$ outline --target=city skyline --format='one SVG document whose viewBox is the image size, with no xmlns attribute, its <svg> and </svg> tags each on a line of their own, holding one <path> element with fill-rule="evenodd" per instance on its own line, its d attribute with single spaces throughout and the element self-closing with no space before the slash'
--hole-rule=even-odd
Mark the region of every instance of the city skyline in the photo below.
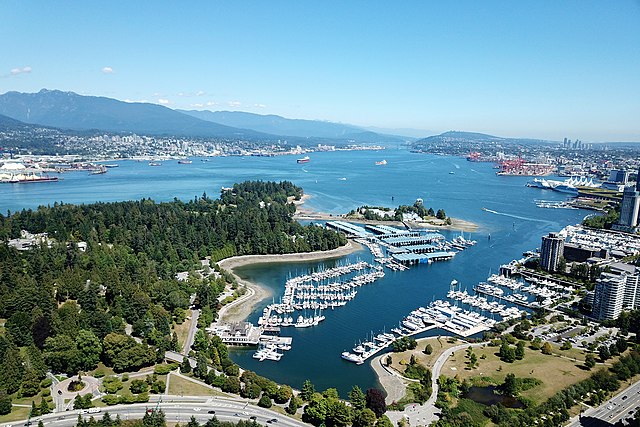
<svg viewBox="0 0 640 427">
<path fill-rule="evenodd" d="M 636 82 L 640 71 L 640 30 L 637 26 L 640 10 L 637 2 L 625 1 L 610 5 L 596 2 L 534 3 L 505 4 L 500 2 L 441 4 L 406 3 L 394 5 L 355 3 L 296 4 L 287 2 L 219 4 L 204 3 L 181 11 L 167 3 L 154 4 L 154 10 L 136 4 L 88 2 L 70 7 L 63 4 L 3 2 L 0 11 L 6 18 L 0 33 L 8 42 L 0 61 L 0 91 L 36 92 L 43 88 L 64 90 L 131 101 L 144 101 L 181 109 L 231 110 L 388 128 L 422 129 L 427 135 L 453 129 L 480 132 L 508 137 L 526 137 L 559 140 L 566 136 L 587 141 L 640 141 L 640 85 Z"/>
</svg>

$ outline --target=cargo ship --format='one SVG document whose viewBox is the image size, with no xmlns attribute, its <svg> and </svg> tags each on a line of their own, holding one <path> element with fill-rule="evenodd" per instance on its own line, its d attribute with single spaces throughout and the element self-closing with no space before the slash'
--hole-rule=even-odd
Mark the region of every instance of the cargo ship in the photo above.
<svg viewBox="0 0 640 427">
<path fill-rule="evenodd" d="M 310 162 L 310 158 L 309 156 L 305 156 L 305 157 L 297 159 L 297 163 L 300 164 L 306 163 Z"/>
<path fill-rule="evenodd" d="M 183 160 L 178 160 L 178 164 L 191 164 L 192 162 L 191 160 L 187 159 L 181 159 Z"/>
</svg>

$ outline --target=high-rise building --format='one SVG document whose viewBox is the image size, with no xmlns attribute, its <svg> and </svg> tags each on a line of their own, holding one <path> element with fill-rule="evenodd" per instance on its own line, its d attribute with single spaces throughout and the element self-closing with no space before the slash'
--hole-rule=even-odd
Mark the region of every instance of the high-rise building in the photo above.
<svg viewBox="0 0 640 427">
<path fill-rule="evenodd" d="M 640 192 L 640 166 L 637 173 L 636 182 L 636 191 Z"/>
<path fill-rule="evenodd" d="M 597 279 L 596 284 L 592 309 L 592 313 L 593 317 L 602 320 L 608 320 L 615 319 L 619 316 L 623 309 L 626 286 L 626 275 L 618 275 L 607 273 L 602 273 L 600 277 Z"/>
<path fill-rule="evenodd" d="M 626 185 L 628 183 L 629 177 L 630 172 L 622 169 L 615 169 L 610 171 L 609 182 L 621 183 Z"/>
<path fill-rule="evenodd" d="M 561 257 L 563 253 L 564 245 L 564 238 L 555 233 L 549 233 L 549 236 L 542 236 L 542 242 L 540 260 L 541 268 L 546 271 L 556 271 Z"/>
<path fill-rule="evenodd" d="M 621 210 L 619 224 L 626 227 L 633 228 L 638 225 L 638 215 L 640 211 L 640 193 L 633 186 L 629 186 L 624 189 L 621 205 Z"/>
</svg>

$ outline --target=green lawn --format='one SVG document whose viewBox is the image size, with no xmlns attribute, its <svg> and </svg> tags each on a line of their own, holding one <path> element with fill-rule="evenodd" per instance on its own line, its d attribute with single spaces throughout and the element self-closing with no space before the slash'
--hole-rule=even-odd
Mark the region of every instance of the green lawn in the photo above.
<svg viewBox="0 0 640 427">
<path fill-rule="evenodd" d="M 488 377 L 496 384 L 501 384 L 508 373 L 512 373 L 518 378 L 537 378 L 543 383 L 524 392 L 521 394 L 539 404 L 543 402 L 556 393 L 570 385 L 589 377 L 593 373 L 582 368 L 582 361 L 574 362 L 572 358 L 566 358 L 555 355 L 545 355 L 540 352 L 526 348 L 524 359 L 509 363 L 503 362 L 497 357 L 498 347 L 484 347 L 473 349 L 478 358 L 478 368 L 469 371 L 466 364 L 467 358 L 464 350 L 456 352 L 445 364 L 442 371 L 443 375 L 453 377 L 457 375 L 460 379 L 478 379 L 482 377 Z M 484 355 L 485 359 L 480 358 Z M 571 356 L 575 355 L 575 351 Z"/>
</svg>

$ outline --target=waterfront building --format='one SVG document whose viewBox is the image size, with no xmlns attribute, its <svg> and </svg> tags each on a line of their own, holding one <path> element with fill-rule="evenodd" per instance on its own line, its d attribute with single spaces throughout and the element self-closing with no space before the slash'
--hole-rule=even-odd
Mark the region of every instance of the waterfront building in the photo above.
<svg viewBox="0 0 640 427">
<path fill-rule="evenodd" d="M 626 185 L 628 182 L 630 172 L 623 169 L 614 169 L 610 171 L 609 182 L 621 183 L 622 184 Z"/>
<path fill-rule="evenodd" d="M 558 267 L 560 259 L 563 253 L 564 245 L 564 238 L 557 233 L 549 233 L 549 236 L 542 236 L 542 242 L 540 260 L 541 268 L 546 271 L 556 271 Z"/>
<path fill-rule="evenodd" d="M 624 227 L 628 227 L 632 231 L 638 224 L 638 215 L 640 211 L 640 193 L 633 186 L 625 187 L 621 204 L 621 211 L 619 224 Z"/>
<path fill-rule="evenodd" d="M 569 243 L 565 243 L 563 250 L 563 256 L 567 262 L 587 262 L 588 259 L 593 258 L 600 258 L 604 259 L 608 258 L 608 252 L 606 249 L 596 248 L 598 247 L 585 246 Z"/>
<path fill-rule="evenodd" d="M 597 280 L 594 295 L 592 310 L 593 317 L 599 320 L 610 320 L 615 319 L 619 316 L 623 309 L 626 286 L 626 275 L 619 275 L 608 273 L 602 273 Z"/>
</svg>

